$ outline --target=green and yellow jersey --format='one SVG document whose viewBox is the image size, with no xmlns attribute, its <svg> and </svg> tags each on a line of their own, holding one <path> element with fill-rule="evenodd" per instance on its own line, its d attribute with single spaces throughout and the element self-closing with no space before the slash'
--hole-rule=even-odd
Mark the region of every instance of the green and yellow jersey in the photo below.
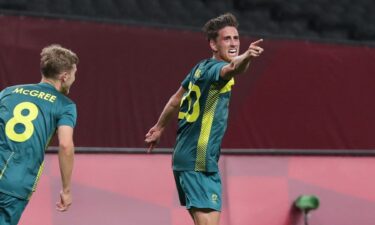
<svg viewBox="0 0 375 225">
<path fill-rule="evenodd" d="M 0 192 L 23 199 L 28 199 L 35 190 L 40 175 L 43 169 L 44 153 L 48 145 L 51 138 L 56 131 L 57 127 L 64 125 L 75 127 L 77 115 L 76 109 L 76 105 L 67 97 L 59 92 L 51 85 L 47 83 L 33 84 L 21 85 L 9 87 L 0 92 Z"/>
<path fill-rule="evenodd" d="M 177 138 L 173 156 L 173 169 L 177 171 L 197 171 L 214 172 L 218 171 L 218 162 L 220 154 L 222 139 L 227 128 L 228 108 L 231 93 L 231 89 L 234 84 L 234 78 L 228 81 L 221 79 L 220 72 L 223 66 L 228 63 L 212 59 L 206 59 L 197 64 L 182 82 L 182 86 L 186 91 L 181 101 L 180 107 Z"/>
</svg>

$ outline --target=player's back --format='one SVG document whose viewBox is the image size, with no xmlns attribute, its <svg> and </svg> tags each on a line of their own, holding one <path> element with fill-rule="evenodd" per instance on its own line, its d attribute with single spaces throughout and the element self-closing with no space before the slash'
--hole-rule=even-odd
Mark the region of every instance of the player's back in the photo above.
<svg viewBox="0 0 375 225">
<path fill-rule="evenodd" d="M 44 156 L 44 152 L 59 123 L 63 120 L 72 120 L 66 124 L 74 126 L 76 117 L 76 111 L 75 104 L 68 98 L 59 92 L 51 85 L 47 83 L 40 83 L 38 84 L 31 84 L 14 86 L 4 89 L 0 94 L 0 191 L 13 196 L 23 198 L 28 198 L 33 191 L 43 167 Z"/>
</svg>

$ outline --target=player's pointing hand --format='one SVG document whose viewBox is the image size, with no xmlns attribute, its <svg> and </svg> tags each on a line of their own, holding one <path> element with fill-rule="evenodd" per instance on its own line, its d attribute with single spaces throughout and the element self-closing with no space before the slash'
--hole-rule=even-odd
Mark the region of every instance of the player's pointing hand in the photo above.
<svg viewBox="0 0 375 225">
<path fill-rule="evenodd" d="M 264 50 L 263 48 L 258 45 L 262 42 L 263 42 L 263 39 L 260 39 L 256 41 L 251 43 L 248 50 L 251 57 L 257 57 L 261 55 Z"/>
</svg>

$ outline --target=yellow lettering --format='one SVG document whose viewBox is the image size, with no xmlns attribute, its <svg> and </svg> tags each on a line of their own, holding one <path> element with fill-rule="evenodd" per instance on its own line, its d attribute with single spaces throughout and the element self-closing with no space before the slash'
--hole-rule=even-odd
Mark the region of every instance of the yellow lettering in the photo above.
<svg viewBox="0 0 375 225">
<path fill-rule="evenodd" d="M 30 91 L 30 96 L 35 97 L 39 94 L 39 91 L 35 90 L 31 90 L 33 91 Z"/>
<path fill-rule="evenodd" d="M 17 88 L 11 93 L 16 93 L 25 95 L 29 95 L 30 96 L 39 98 L 44 100 L 49 101 L 53 103 L 57 98 L 56 96 L 49 93 L 41 92 L 37 90 L 30 90 L 21 88 Z"/>
<path fill-rule="evenodd" d="M 17 88 L 11 93 L 22 93 L 23 89 L 24 88 Z"/>
<path fill-rule="evenodd" d="M 53 103 L 56 99 L 56 96 L 52 95 L 50 99 L 48 100 Z"/>
<path fill-rule="evenodd" d="M 44 98 L 44 100 L 49 100 L 49 99 L 51 96 L 51 94 L 47 93 Z"/>
<path fill-rule="evenodd" d="M 38 96 L 38 98 L 44 99 L 43 98 L 45 94 L 44 92 L 40 92 Z"/>
</svg>

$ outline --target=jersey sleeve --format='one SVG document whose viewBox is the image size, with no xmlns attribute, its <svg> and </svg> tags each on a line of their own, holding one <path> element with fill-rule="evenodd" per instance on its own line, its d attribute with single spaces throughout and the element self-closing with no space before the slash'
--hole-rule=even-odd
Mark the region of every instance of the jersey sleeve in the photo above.
<svg viewBox="0 0 375 225">
<path fill-rule="evenodd" d="M 9 88 L 5 88 L 2 90 L 0 90 L 0 99 L 3 98 L 3 95 L 4 97 L 6 90 Z"/>
<path fill-rule="evenodd" d="M 58 127 L 64 125 L 66 125 L 74 128 L 76 124 L 77 114 L 76 105 L 74 104 L 70 104 L 66 106 L 65 106 L 59 119 L 57 123 L 57 125 Z"/>
<path fill-rule="evenodd" d="M 189 83 L 194 80 L 195 75 L 194 75 L 198 69 L 200 69 L 201 62 L 199 63 L 195 66 L 194 67 L 187 75 L 183 81 L 181 82 L 181 86 L 186 90 L 190 89 L 189 88 Z"/>
<path fill-rule="evenodd" d="M 227 62 L 218 62 L 213 64 L 208 68 L 207 72 L 209 76 L 209 79 L 213 82 L 217 82 L 222 80 L 220 74 L 222 67 L 228 64 Z"/>
<path fill-rule="evenodd" d="M 188 90 L 190 79 L 189 80 L 190 75 L 189 73 L 181 83 L 181 86 L 186 90 Z"/>
</svg>

